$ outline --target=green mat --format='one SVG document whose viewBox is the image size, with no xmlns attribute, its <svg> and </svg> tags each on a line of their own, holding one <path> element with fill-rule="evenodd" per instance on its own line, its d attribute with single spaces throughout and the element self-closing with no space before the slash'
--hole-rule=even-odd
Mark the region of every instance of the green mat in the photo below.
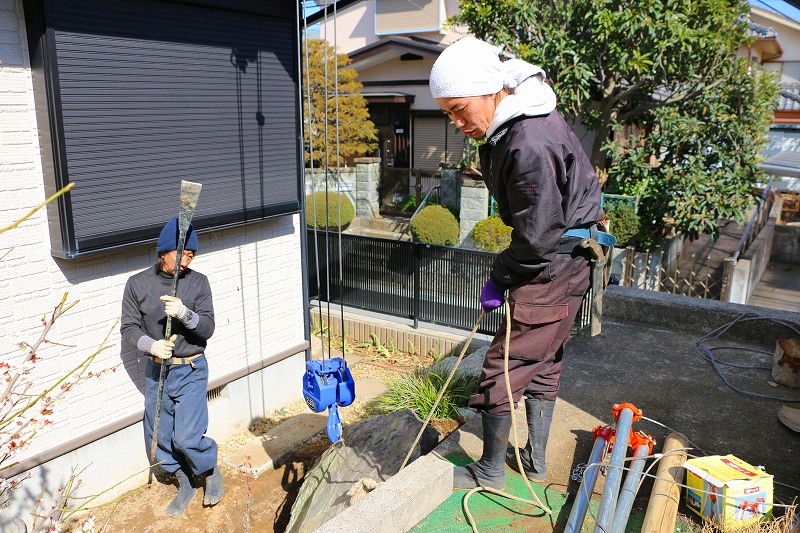
<svg viewBox="0 0 800 533">
<path fill-rule="evenodd" d="M 541 483 L 531 483 L 540 500 L 552 510 L 552 514 L 548 514 L 533 504 L 518 502 L 489 492 L 474 493 L 468 500 L 469 511 L 475 521 L 479 532 L 543 532 L 564 531 L 574 499 L 574 495 L 544 487 Z M 457 490 L 453 494 L 410 531 L 416 533 L 436 532 L 459 533 L 471 533 L 472 529 L 464 511 L 463 502 L 468 490 Z M 503 492 L 528 500 L 532 499 L 529 489 L 520 475 L 507 468 L 507 485 Z M 592 517 L 597 515 L 599 501 L 595 498 L 591 503 L 581 531 L 590 533 L 594 530 L 595 522 Z M 633 510 L 625 531 L 636 532 L 641 531 L 644 514 Z M 444 458 L 457 466 L 468 464 L 472 461 L 468 456 L 461 454 L 453 454 Z"/>
</svg>

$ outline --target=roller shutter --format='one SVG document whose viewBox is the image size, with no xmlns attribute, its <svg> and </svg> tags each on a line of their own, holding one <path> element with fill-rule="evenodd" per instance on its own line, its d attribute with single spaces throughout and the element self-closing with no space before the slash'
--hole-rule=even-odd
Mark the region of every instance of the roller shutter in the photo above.
<svg viewBox="0 0 800 533">
<path fill-rule="evenodd" d="M 177 212 L 180 180 L 196 181 L 203 186 L 194 221 L 198 229 L 248 222 L 299 210 L 299 131 L 297 101 L 297 36 L 295 19 L 284 1 L 247 11 L 252 2 L 237 3 L 236 11 L 220 6 L 221 2 L 207 1 L 196 4 L 150 0 L 29 0 L 25 5 L 29 29 L 37 104 L 45 100 L 50 131 L 43 146 L 46 172 L 52 191 L 72 180 L 77 186 L 58 206 L 61 239 L 52 239 L 53 254 L 67 257 L 153 239 L 164 222 Z M 40 112 L 40 130 L 47 127 Z"/>
<path fill-rule="evenodd" d="M 440 163 L 457 164 L 461 159 L 466 137 L 446 117 L 430 116 L 432 117 L 416 116 L 413 123 L 413 167 L 425 170 L 438 170 Z"/>
</svg>

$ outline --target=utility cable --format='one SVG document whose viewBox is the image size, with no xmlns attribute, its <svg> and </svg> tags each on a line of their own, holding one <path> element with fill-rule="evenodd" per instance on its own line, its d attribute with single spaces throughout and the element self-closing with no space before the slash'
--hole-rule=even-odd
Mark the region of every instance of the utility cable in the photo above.
<svg viewBox="0 0 800 533">
<path fill-rule="evenodd" d="M 745 390 L 732 384 L 722 370 L 722 365 L 736 368 L 759 369 L 771 369 L 771 367 L 752 365 L 741 365 L 717 360 L 713 353 L 714 350 L 726 348 L 722 346 L 710 347 L 705 344 L 716 339 L 735 325 L 741 323 L 758 320 L 766 320 L 787 327 L 800 337 L 800 326 L 794 323 L 768 317 L 755 313 L 744 313 L 735 319 L 721 326 L 696 342 L 696 349 L 700 355 L 709 361 L 724 383 L 734 390 L 745 395 L 779 401 L 787 403 L 799 403 L 800 399 L 789 399 Z M 727 347 L 735 349 L 751 351 L 756 353 L 771 354 L 763 350 L 753 349 L 743 347 Z"/>
</svg>

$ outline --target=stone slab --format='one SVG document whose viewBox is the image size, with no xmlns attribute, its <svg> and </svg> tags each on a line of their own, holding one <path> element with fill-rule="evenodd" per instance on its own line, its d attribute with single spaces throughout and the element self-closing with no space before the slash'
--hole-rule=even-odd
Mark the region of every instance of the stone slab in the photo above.
<svg viewBox="0 0 800 533">
<path fill-rule="evenodd" d="M 404 533 L 410 529 L 448 498 L 452 494 L 453 474 L 453 465 L 429 454 L 416 460 L 386 482 L 381 484 L 358 503 L 348 508 L 318 529 L 316 533 Z"/>
<path fill-rule="evenodd" d="M 223 457 L 224 463 L 236 469 L 247 462 L 252 469 L 253 477 L 257 478 L 261 473 L 274 469 L 274 464 L 282 458 L 289 451 L 310 439 L 325 428 L 327 423 L 327 412 L 321 413 L 308 412 L 293 416 L 261 436 L 253 439 L 247 444 Z"/>
</svg>

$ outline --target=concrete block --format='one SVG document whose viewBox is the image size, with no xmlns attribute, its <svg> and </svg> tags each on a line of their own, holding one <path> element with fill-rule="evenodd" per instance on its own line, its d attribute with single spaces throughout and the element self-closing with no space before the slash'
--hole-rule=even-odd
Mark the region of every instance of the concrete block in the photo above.
<svg viewBox="0 0 800 533">
<path fill-rule="evenodd" d="M 325 428 L 327 423 L 327 413 L 308 413 L 297 415 L 280 424 L 262 436 L 241 447 L 223 458 L 224 463 L 237 469 L 242 465 L 248 463 L 255 479 L 262 473 L 273 469 L 275 462 L 281 459 L 288 451 L 310 439 Z"/>
<path fill-rule="evenodd" d="M 386 482 L 380 485 L 355 505 L 350 507 L 318 529 L 316 533 L 405 533 L 434 510 L 452 494 L 453 476 L 453 465 L 431 455 L 426 455 L 416 460 Z"/>
</svg>

